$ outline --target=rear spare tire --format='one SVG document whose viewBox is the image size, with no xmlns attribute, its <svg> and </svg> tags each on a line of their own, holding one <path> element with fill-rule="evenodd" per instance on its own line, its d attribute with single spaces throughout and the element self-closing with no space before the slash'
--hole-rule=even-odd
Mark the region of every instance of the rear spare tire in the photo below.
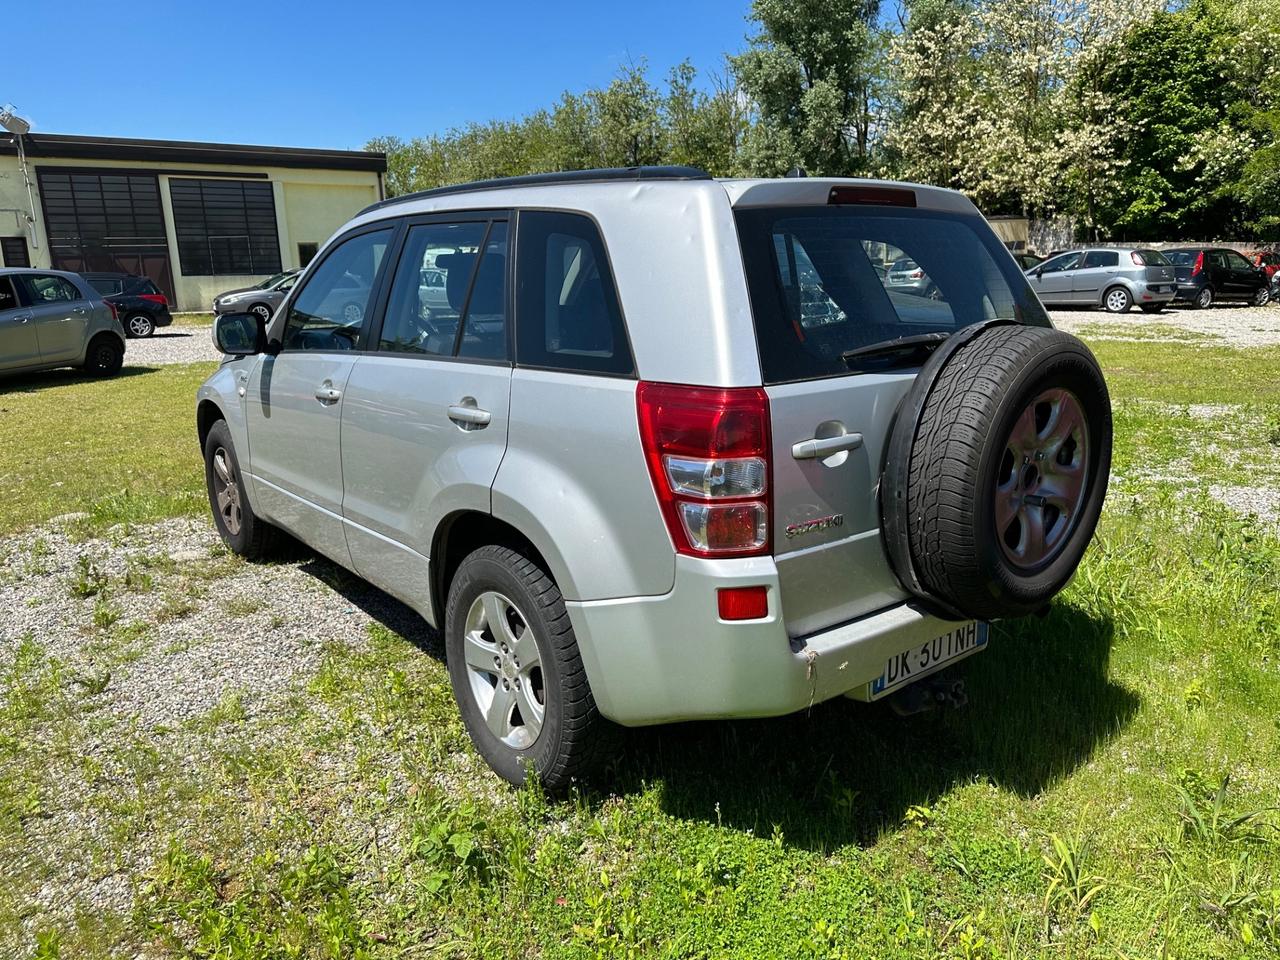
<svg viewBox="0 0 1280 960">
<path fill-rule="evenodd" d="M 963 331 L 944 344 L 925 366 L 903 402 L 891 435 L 881 495 L 885 543 L 897 574 L 907 588 L 938 611 L 954 617 L 985 619 L 1025 615 L 1042 607 L 1070 580 L 1095 530 L 1107 487 L 1112 443 L 1112 419 L 1108 392 L 1099 366 L 1088 348 L 1077 338 L 1050 328 L 1004 325 Z"/>
</svg>

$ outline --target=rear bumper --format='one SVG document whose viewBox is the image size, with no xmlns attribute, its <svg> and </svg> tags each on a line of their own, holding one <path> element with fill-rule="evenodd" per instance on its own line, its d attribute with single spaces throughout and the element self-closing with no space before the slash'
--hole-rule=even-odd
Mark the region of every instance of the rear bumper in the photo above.
<svg viewBox="0 0 1280 960">
<path fill-rule="evenodd" d="M 598 708 L 611 720 L 630 726 L 698 719 L 783 715 L 846 693 L 857 693 L 881 674 L 889 657 L 950 630 L 955 625 L 925 613 L 909 604 L 899 604 L 796 640 L 788 637 L 783 623 L 777 573 L 772 557 L 719 561 L 679 556 L 673 590 L 660 596 L 566 603 Z M 769 614 L 760 620 L 729 622 L 718 619 L 716 588 L 763 585 L 768 588 Z"/>
</svg>

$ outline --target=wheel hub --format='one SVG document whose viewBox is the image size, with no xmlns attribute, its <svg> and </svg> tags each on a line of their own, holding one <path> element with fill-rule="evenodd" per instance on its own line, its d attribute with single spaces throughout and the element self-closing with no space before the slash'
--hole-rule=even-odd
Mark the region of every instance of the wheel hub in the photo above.
<svg viewBox="0 0 1280 960">
<path fill-rule="evenodd" d="M 1083 410 L 1077 397 L 1068 390 L 1057 388 L 1045 391 L 1031 401 L 1014 422 L 997 475 L 993 501 L 996 533 L 1006 560 L 1019 569 L 1039 568 L 1053 559 L 1063 548 L 1083 506 L 1089 450 L 1089 434 Z"/>
<path fill-rule="evenodd" d="M 546 700 L 540 653 L 530 622 L 510 599 L 495 591 L 486 591 L 474 600 L 467 614 L 463 640 L 470 692 L 486 726 L 495 737 L 515 749 L 527 749 L 537 740 L 545 720 Z"/>
<path fill-rule="evenodd" d="M 240 491 L 228 453 L 223 447 L 218 447 L 213 454 L 213 482 L 215 498 L 219 513 L 228 532 L 233 536 L 239 533 L 242 522 L 242 508 Z"/>
</svg>

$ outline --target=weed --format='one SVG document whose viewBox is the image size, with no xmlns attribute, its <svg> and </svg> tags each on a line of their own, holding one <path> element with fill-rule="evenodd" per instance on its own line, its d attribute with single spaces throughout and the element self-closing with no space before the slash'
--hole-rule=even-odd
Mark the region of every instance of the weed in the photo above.
<svg viewBox="0 0 1280 960">
<path fill-rule="evenodd" d="M 1085 915 L 1094 901 L 1107 885 L 1105 878 L 1090 873 L 1088 869 L 1091 852 L 1089 841 L 1078 833 L 1072 837 L 1063 838 L 1056 834 L 1050 836 L 1053 853 L 1044 855 L 1045 877 L 1048 883 L 1043 902 L 1047 924 L 1052 916 L 1063 911 L 1079 916 Z"/>
<path fill-rule="evenodd" d="M 89 556 L 82 554 L 77 557 L 76 567 L 68 588 L 71 596 L 82 599 L 95 596 L 106 588 L 108 580 L 106 574 L 102 572 Z"/>
<path fill-rule="evenodd" d="M 238 618 L 250 616 L 263 608 L 264 603 L 256 598 L 244 597 L 234 597 L 223 603 L 223 609 L 229 617 Z"/>
<path fill-rule="evenodd" d="M 141 564 L 131 560 L 127 565 L 123 583 L 129 591 L 137 593 L 148 593 L 154 589 L 154 578 Z"/>
<path fill-rule="evenodd" d="M 107 592 L 102 592 L 97 595 L 94 605 L 92 619 L 94 626 L 100 630 L 108 630 L 121 618 L 122 612 L 119 606 L 110 602 Z"/>
<path fill-rule="evenodd" d="M 1266 825 L 1261 819 L 1264 814 L 1278 808 L 1266 807 L 1233 816 L 1226 813 L 1225 805 L 1230 777 L 1225 775 L 1216 790 L 1208 795 L 1199 791 L 1194 793 L 1181 783 L 1173 785 L 1180 802 L 1179 816 L 1183 837 L 1209 846 L 1259 838 L 1259 829 Z"/>
<path fill-rule="evenodd" d="M 190 598 L 182 596 L 168 595 L 156 610 L 154 616 L 155 623 L 165 624 L 188 616 L 197 609 L 197 604 Z"/>
</svg>

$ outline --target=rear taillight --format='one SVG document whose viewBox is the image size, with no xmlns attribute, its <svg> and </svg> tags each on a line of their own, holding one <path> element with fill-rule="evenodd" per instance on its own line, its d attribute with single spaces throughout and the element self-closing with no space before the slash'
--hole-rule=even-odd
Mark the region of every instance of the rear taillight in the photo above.
<svg viewBox="0 0 1280 960">
<path fill-rule="evenodd" d="M 924 271 L 921 269 L 917 269 L 908 275 L 910 279 L 922 279 L 924 276 Z"/>
<path fill-rule="evenodd" d="M 764 586 L 748 586 L 750 587 L 721 588 L 717 590 L 717 603 L 719 619 L 729 621 L 760 619 L 768 616 L 768 589 Z"/>
<path fill-rule="evenodd" d="M 160 305 L 167 306 L 167 299 L 163 294 L 157 293 L 152 294 L 139 294 L 140 299 L 159 304 Z"/>
<path fill-rule="evenodd" d="M 119 313 L 116 304 L 109 300 L 105 300 L 103 301 L 110 310 L 114 320 L 119 320 Z"/>
<path fill-rule="evenodd" d="M 1146 264 L 1145 258 L 1138 252 L 1134 251 L 1129 254 L 1134 265 L 1145 266 Z"/>
<path fill-rule="evenodd" d="M 1204 253 L 1202 250 L 1197 256 L 1192 271 L 1193 274 L 1197 274 L 1201 272 L 1204 266 Z"/>
<path fill-rule="evenodd" d="M 679 553 L 700 556 L 748 556 L 768 554 L 770 517 L 770 430 L 767 394 L 760 388 L 709 388 L 641 381 L 636 389 L 639 429 L 652 480 L 670 535 Z"/>
</svg>

